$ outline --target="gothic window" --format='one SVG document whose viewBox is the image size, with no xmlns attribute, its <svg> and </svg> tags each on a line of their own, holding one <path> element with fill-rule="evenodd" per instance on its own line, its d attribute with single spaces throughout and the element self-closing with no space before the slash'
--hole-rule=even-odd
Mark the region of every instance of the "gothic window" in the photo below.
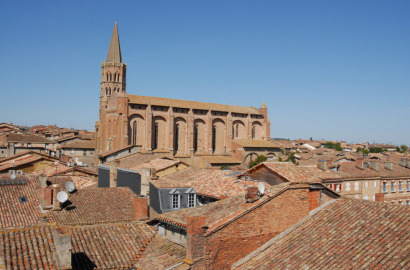
<svg viewBox="0 0 410 270">
<path fill-rule="evenodd" d="M 236 126 L 235 137 L 238 138 L 239 127 L 238 123 Z"/>
<path fill-rule="evenodd" d="M 155 123 L 154 130 L 154 144 L 153 148 L 154 150 L 157 149 L 158 145 L 158 123 Z"/>
<path fill-rule="evenodd" d="M 213 126 L 212 139 L 212 151 L 215 152 L 216 146 L 216 125 Z"/>
<path fill-rule="evenodd" d="M 175 148 L 174 146 L 175 151 L 178 151 L 179 141 L 179 124 L 177 124 L 175 128 Z"/>
<path fill-rule="evenodd" d="M 252 139 L 255 139 L 256 128 L 255 125 L 252 129 Z"/>
<path fill-rule="evenodd" d="M 109 80 L 109 76 L 110 75 L 106 74 L 107 78 L 107 82 Z"/>
<path fill-rule="evenodd" d="M 198 125 L 195 125 L 194 128 L 194 152 L 196 152 L 198 147 Z"/>
<path fill-rule="evenodd" d="M 133 145 L 136 145 L 137 139 L 137 124 L 136 120 L 133 124 Z"/>
<path fill-rule="evenodd" d="M 106 88 L 106 94 L 108 97 L 108 88 Z"/>
<path fill-rule="evenodd" d="M 112 74 L 109 74 L 110 80 L 111 82 L 112 80 Z"/>
</svg>

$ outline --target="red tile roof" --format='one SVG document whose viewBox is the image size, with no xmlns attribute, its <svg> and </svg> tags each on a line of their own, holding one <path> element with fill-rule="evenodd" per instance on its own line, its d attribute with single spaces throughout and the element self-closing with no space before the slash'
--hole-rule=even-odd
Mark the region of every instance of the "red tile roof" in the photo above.
<svg viewBox="0 0 410 270">
<path fill-rule="evenodd" d="M 186 248 L 178 244 L 172 242 L 163 237 L 157 235 L 148 246 L 144 252 L 141 257 L 135 265 L 137 269 L 161 270 L 169 268 L 176 265 L 184 260 L 186 255 Z M 188 265 L 184 264 L 176 268 L 171 268 L 176 270 L 189 269 Z"/>
<path fill-rule="evenodd" d="M 152 183 L 155 187 L 160 189 L 163 188 L 189 188 L 192 186 L 176 181 L 168 180 L 161 178 L 157 179 L 159 180 L 151 180 L 150 183 Z"/>
<path fill-rule="evenodd" d="M 130 146 L 125 146 L 121 148 L 108 151 L 96 154 L 97 155 L 102 157 L 106 157 L 115 153 L 131 148 L 136 147 L 133 145 L 128 145 Z"/>
<path fill-rule="evenodd" d="M 61 146 L 61 148 L 68 148 L 85 149 L 94 149 L 95 147 L 95 141 L 93 140 L 88 140 L 84 141 L 76 141 L 69 143 L 66 144 Z"/>
<path fill-rule="evenodd" d="M 56 143 L 53 141 L 40 136 L 34 135 L 13 134 L 11 134 L 13 133 L 9 134 L 8 134 L 6 138 L 8 142 L 37 142 L 52 143 Z"/>
<path fill-rule="evenodd" d="M 133 222 L 135 223 L 115 224 L 79 227 L 62 227 L 58 229 L 71 236 L 72 246 L 72 264 L 73 270 L 111 269 L 132 269 L 145 249 L 150 243 L 155 234 L 153 228 L 144 224 Z M 4 265 L 6 269 L 61 269 L 59 265 L 53 238 L 53 231 L 56 227 L 45 226 L 40 227 L 16 229 L 12 230 L 0 231 L 0 249 L 2 252 L 0 258 L 4 258 Z M 157 246 L 161 249 L 161 244 Z"/>
<path fill-rule="evenodd" d="M 275 141 L 259 140 L 253 140 L 239 139 L 235 139 L 232 141 L 244 147 L 254 147 L 273 148 L 280 148 L 280 145 L 274 142 Z"/>
<path fill-rule="evenodd" d="M 18 159 L 14 159 L 4 163 L 0 166 L 0 171 L 3 171 L 8 169 L 13 170 L 13 168 L 19 166 L 37 161 L 43 159 L 43 157 L 39 156 L 38 156 L 27 155 L 23 157 L 19 157 Z"/>
<path fill-rule="evenodd" d="M 203 158 L 211 164 L 239 164 L 242 163 L 231 156 L 203 156 Z"/>
<path fill-rule="evenodd" d="M 49 211 L 50 220 L 57 223 L 59 225 L 81 225 L 105 223 L 112 222 L 131 221 L 136 219 L 136 206 L 133 201 L 138 197 L 129 187 L 123 187 L 119 188 L 101 188 L 79 189 L 76 192 L 69 194 L 67 202 L 63 204 L 63 209 L 60 211 Z"/>
<path fill-rule="evenodd" d="M 40 194 L 39 189 L 39 181 L 27 179 L 27 184 L 0 185 L 0 228 L 16 227 L 40 224 L 39 198 Z M 20 202 L 19 197 L 26 197 L 27 202 Z M 5 175 L 2 178 L 9 176 Z"/>
<path fill-rule="evenodd" d="M 410 234 L 408 227 L 410 220 L 410 209 L 405 206 L 388 204 L 343 198 L 341 198 L 309 216 L 285 233 L 274 238 L 248 256 L 233 265 L 232 269 L 406 269 L 410 268 L 410 249 L 408 249 Z"/>
<path fill-rule="evenodd" d="M 164 158 L 157 158 L 144 163 L 140 164 L 136 166 L 131 167 L 130 169 L 139 171 L 139 173 L 142 168 L 155 168 L 157 172 L 168 168 L 178 164 L 181 163 L 181 162 L 177 160 L 173 160 Z"/>
</svg>

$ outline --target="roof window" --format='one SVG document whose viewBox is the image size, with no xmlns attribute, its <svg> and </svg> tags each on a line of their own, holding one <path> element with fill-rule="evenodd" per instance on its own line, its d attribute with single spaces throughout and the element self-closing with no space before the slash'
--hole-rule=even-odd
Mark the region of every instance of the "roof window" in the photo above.
<svg viewBox="0 0 410 270">
<path fill-rule="evenodd" d="M 19 200 L 22 204 L 23 203 L 28 202 L 27 198 L 24 196 L 25 197 L 20 197 Z"/>
</svg>

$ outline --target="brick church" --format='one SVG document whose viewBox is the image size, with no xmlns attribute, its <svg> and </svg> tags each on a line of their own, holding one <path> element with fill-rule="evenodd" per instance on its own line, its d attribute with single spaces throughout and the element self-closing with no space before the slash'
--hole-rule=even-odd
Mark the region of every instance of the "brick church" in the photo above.
<svg viewBox="0 0 410 270">
<path fill-rule="evenodd" d="M 260 108 L 225 105 L 220 104 L 155 97 L 132 95 L 128 94 L 126 89 L 127 67 L 122 58 L 117 24 L 115 23 L 106 60 L 101 65 L 101 76 L 99 120 L 96 124 L 96 154 L 119 149 L 132 145 L 141 146 L 140 153 L 156 154 L 181 160 L 191 165 L 197 165 L 201 163 L 201 159 L 206 158 L 211 164 L 213 161 L 224 160 L 227 164 L 230 159 L 243 163 L 262 153 L 272 156 L 279 151 L 276 144 L 270 142 L 270 123 L 267 113 L 267 107 L 263 102 Z"/>
</svg>

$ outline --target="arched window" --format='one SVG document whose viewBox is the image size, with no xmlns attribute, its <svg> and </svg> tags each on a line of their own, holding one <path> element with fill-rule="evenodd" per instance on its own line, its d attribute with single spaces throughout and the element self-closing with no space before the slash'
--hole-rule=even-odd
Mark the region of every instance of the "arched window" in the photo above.
<svg viewBox="0 0 410 270">
<path fill-rule="evenodd" d="M 178 151 L 179 141 L 179 124 L 177 124 L 175 128 L 175 148 L 174 146 L 175 151 Z"/>
<path fill-rule="evenodd" d="M 235 137 L 238 138 L 239 125 L 237 123 L 236 128 L 236 130 Z"/>
<path fill-rule="evenodd" d="M 196 152 L 198 147 L 198 125 L 195 125 L 194 128 L 194 152 Z"/>
<path fill-rule="evenodd" d="M 107 82 L 109 80 L 109 76 L 107 72 L 106 77 L 107 75 Z"/>
<path fill-rule="evenodd" d="M 212 137 L 212 151 L 215 152 L 216 146 L 216 125 L 213 126 Z"/>
<path fill-rule="evenodd" d="M 108 97 L 108 88 L 106 88 L 106 94 Z"/>
<path fill-rule="evenodd" d="M 154 143 L 153 150 L 157 149 L 158 145 L 158 123 L 155 123 L 154 130 Z"/>
<path fill-rule="evenodd" d="M 133 124 L 133 145 L 136 145 L 137 141 L 137 122 L 136 120 Z"/>
<path fill-rule="evenodd" d="M 110 81 L 112 81 L 112 74 L 110 74 L 109 77 L 110 77 Z"/>
<path fill-rule="evenodd" d="M 256 128 L 255 125 L 252 129 L 252 139 L 255 139 Z"/>
</svg>

